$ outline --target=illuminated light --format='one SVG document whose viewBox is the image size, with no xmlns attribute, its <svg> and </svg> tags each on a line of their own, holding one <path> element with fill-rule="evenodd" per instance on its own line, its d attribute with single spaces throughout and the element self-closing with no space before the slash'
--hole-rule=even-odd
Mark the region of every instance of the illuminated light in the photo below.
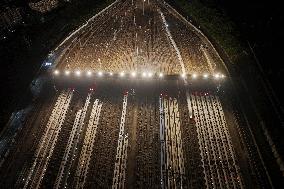
<svg viewBox="0 0 284 189">
<path fill-rule="evenodd" d="M 198 75 L 194 73 L 192 76 L 193 79 L 195 79 L 199 76 Z"/>
<path fill-rule="evenodd" d="M 124 77 L 125 75 L 124 71 L 123 73 L 122 71 L 120 74 L 120 77 Z"/>
<path fill-rule="evenodd" d="M 203 77 L 205 79 L 209 78 L 208 77 L 208 74 L 204 74 Z"/>
<path fill-rule="evenodd" d="M 225 75 L 223 74 L 222 73 L 221 78 L 225 78 Z"/>
<path fill-rule="evenodd" d="M 103 72 L 99 71 L 98 74 L 101 78 L 103 76 Z"/>
<path fill-rule="evenodd" d="M 159 77 L 162 78 L 164 76 L 163 73 L 159 73 Z"/>
<path fill-rule="evenodd" d="M 218 74 L 215 74 L 214 77 L 215 79 L 219 79 L 220 78 L 220 74 L 216 73 Z"/>
<path fill-rule="evenodd" d="M 111 76 L 113 76 L 113 73 L 111 72 L 108 74 Z"/>
<path fill-rule="evenodd" d="M 131 75 L 132 77 L 136 77 L 136 72 L 132 72 Z"/>
<path fill-rule="evenodd" d="M 92 74 L 92 72 L 91 71 L 87 71 L 87 76 L 91 76 Z"/>
<path fill-rule="evenodd" d="M 70 71 L 68 70 L 66 70 L 65 73 L 66 76 L 70 75 Z"/>
<path fill-rule="evenodd" d="M 76 76 L 81 76 L 81 71 L 78 70 L 75 72 Z"/>
<path fill-rule="evenodd" d="M 147 75 L 150 79 L 153 75 L 151 72 L 147 74 Z"/>
<path fill-rule="evenodd" d="M 182 74 L 181 75 L 182 78 L 186 78 L 186 74 L 184 73 Z"/>
<path fill-rule="evenodd" d="M 55 70 L 54 73 L 55 75 L 59 75 L 60 74 L 59 70 Z"/>
<path fill-rule="evenodd" d="M 51 66 L 53 64 L 49 62 L 47 62 L 43 65 L 47 66 Z"/>
<path fill-rule="evenodd" d="M 146 77 L 147 76 L 146 72 L 143 72 L 142 75 L 142 77 Z"/>
</svg>

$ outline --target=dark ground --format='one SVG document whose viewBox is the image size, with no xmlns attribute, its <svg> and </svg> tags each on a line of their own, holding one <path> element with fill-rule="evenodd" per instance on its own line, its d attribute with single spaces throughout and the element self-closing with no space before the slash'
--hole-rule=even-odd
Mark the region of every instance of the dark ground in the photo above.
<svg viewBox="0 0 284 189">
<path fill-rule="evenodd" d="M 10 3 L 10 6 L 21 7 L 25 13 L 22 24 L 18 25 L 14 28 L 9 30 L 3 30 L 0 27 L 0 61 L 1 65 L 0 74 L 0 84 L 1 88 L 0 93 L 0 132 L 8 121 L 12 112 L 24 107 L 27 100 L 22 97 L 26 97 L 29 91 L 28 88 L 32 80 L 36 75 L 40 67 L 50 50 L 54 48 L 65 36 L 92 15 L 107 6 L 113 0 L 97 0 L 95 2 L 91 0 L 71 1 L 74 3 L 63 5 L 49 13 L 44 14 L 40 14 L 32 10 L 22 1 L 15 0 L 15 3 Z"/>
<path fill-rule="evenodd" d="M 244 0 L 232 0 L 228 1 L 224 0 L 200 0 L 209 6 L 216 8 L 224 12 L 237 26 L 241 34 L 243 41 L 250 44 L 265 74 L 271 83 L 283 107 L 284 102 L 283 97 L 284 93 L 279 84 L 283 76 L 284 68 L 282 57 L 284 37 L 283 35 L 284 31 L 283 22 L 284 24 L 284 14 L 278 1 L 266 1 L 252 0 L 248 1 Z"/>
</svg>

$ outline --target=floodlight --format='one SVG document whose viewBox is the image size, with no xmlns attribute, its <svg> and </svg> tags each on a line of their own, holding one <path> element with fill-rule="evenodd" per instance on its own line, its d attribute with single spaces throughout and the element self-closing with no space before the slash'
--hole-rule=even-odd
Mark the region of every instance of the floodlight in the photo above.
<svg viewBox="0 0 284 189">
<path fill-rule="evenodd" d="M 219 79 L 220 78 L 220 74 L 216 73 L 218 74 L 215 74 L 214 77 L 215 79 Z"/>
<path fill-rule="evenodd" d="M 78 70 L 75 72 L 76 76 L 80 76 L 81 75 L 81 71 Z"/>
<path fill-rule="evenodd" d="M 70 75 L 70 71 L 68 70 L 66 70 L 65 73 L 66 76 Z"/>
<path fill-rule="evenodd" d="M 101 78 L 103 76 L 103 72 L 101 71 L 99 71 L 98 74 Z"/>
<path fill-rule="evenodd" d="M 124 77 L 125 75 L 124 71 L 123 73 L 122 71 L 120 74 L 120 77 Z"/>
<path fill-rule="evenodd" d="M 132 72 L 131 75 L 132 77 L 136 77 L 136 72 Z"/>
<path fill-rule="evenodd" d="M 59 70 L 55 70 L 54 73 L 55 75 L 59 75 L 60 74 Z"/>
<path fill-rule="evenodd" d="M 87 76 L 91 76 L 92 74 L 92 72 L 91 71 L 87 71 Z"/>
<path fill-rule="evenodd" d="M 195 72 L 192 76 L 193 79 L 196 79 L 198 76 Z"/>
</svg>

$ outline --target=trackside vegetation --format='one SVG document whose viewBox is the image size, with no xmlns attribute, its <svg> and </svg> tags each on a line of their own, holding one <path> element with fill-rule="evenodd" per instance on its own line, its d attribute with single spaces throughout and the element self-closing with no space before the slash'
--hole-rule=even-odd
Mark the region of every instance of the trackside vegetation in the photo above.
<svg viewBox="0 0 284 189">
<path fill-rule="evenodd" d="M 171 1 L 168 2 L 172 5 L 189 20 L 195 25 L 200 28 L 205 35 L 209 38 L 209 40 L 219 45 L 221 49 L 223 49 L 232 63 L 236 62 L 243 54 L 246 47 L 242 43 L 240 39 L 240 35 L 237 29 L 235 24 L 222 12 L 211 7 L 209 7 L 203 4 L 198 0 L 181 0 Z"/>
</svg>

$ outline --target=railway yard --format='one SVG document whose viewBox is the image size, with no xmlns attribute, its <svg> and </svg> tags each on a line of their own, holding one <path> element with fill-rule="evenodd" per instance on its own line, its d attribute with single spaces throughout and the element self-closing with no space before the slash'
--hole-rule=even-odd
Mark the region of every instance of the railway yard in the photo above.
<svg viewBox="0 0 284 189">
<path fill-rule="evenodd" d="M 156 0 L 148 1 L 136 0 L 132 1 L 128 0 L 117 0 L 109 7 L 93 17 L 82 26 L 75 31 L 58 46 L 53 52 L 56 57 L 55 63 L 58 70 L 80 70 L 84 71 L 88 70 L 118 73 L 123 71 L 128 72 L 134 71 L 139 72 L 146 71 L 161 72 L 167 75 L 185 73 L 207 73 L 212 74 L 216 72 L 225 72 L 224 64 L 217 52 L 207 38 L 194 26 L 184 18 L 170 6 L 162 1 Z"/>
<path fill-rule="evenodd" d="M 1 184 L 6 187 L 25 188 L 94 188 L 146 188 L 243 188 L 243 183 L 228 127 L 218 95 L 210 91 L 195 92 L 185 88 L 181 88 L 173 81 L 169 89 L 165 88 L 166 84 L 160 84 L 156 81 L 149 82 L 142 85 L 134 82 L 122 85 L 112 84 L 98 84 L 93 87 L 63 88 L 59 87 L 39 102 L 35 102 L 35 107 L 39 106 L 37 110 L 31 113 L 25 124 L 25 130 L 19 131 L 14 148 L 10 151 L 1 170 L 5 170 L 5 174 L 0 172 L 5 178 Z M 200 178 L 199 173 L 205 176 Z M 194 173 L 190 170 L 194 169 Z"/>
<path fill-rule="evenodd" d="M 156 0 L 117 0 L 67 36 L 48 56 L 44 63 L 48 66 L 40 76 L 44 81 L 38 95 L 34 97 L 24 118 L 20 119 L 14 115 L 14 119 L 20 121 L 22 126 L 17 129 L 7 127 L 0 137 L 0 188 L 56 188 L 108 188 L 115 189 L 148 188 L 177 189 L 192 188 L 225 189 L 262 188 L 255 184 L 263 182 L 263 186 L 268 186 L 260 162 L 259 157 L 239 109 L 235 109 L 235 103 L 231 85 L 231 79 L 226 66 L 213 46 L 200 30 L 183 17 L 164 1 Z M 251 174 L 252 169 L 256 170 Z"/>
</svg>

